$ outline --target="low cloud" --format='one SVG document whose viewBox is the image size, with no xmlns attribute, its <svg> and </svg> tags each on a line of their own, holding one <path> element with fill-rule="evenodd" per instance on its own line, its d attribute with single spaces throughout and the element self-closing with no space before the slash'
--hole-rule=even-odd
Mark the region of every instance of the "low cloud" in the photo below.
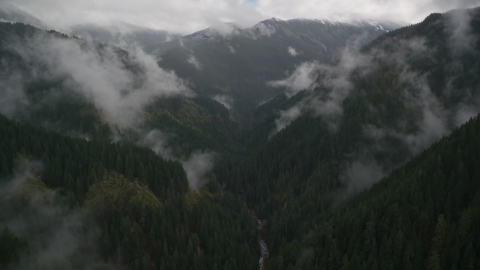
<svg viewBox="0 0 480 270">
<path fill-rule="evenodd" d="M 233 98 L 229 96 L 225 95 L 216 95 L 212 98 L 216 101 L 220 103 L 229 110 L 231 110 L 234 102 Z"/>
<path fill-rule="evenodd" d="M 449 41 L 453 55 L 457 55 L 461 54 L 466 51 L 473 51 L 477 38 L 472 32 L 471 23 L 471 14 L 470 10 L 454 10 L 446 14 L 449 23 L 447 27 L 451 35 Z"/>
<path fill-rule="evenodd" d="M 475 105 L 461 105 L 459 109 L 455 112 L 454 120 L 455 126 L 459 126 L 465 123 L 471 119 L 472 118 L 478 115 L 479 111 L 480 105 L 477 101 Z"/>
<path fill-rule="evenodd" d="M 350 76 L 354 70 L 361 69 L 363 74 L 369 73 L 372 69 L 372 56 L 362 54 L 358 51 L 364 37 L 360 37 L 349 44 L 341 53 L 337 65 L 330 66 L 316 62 L 304 62 L 286 79 L 278 81 L 268 82 L 268 85 L 276 87 L 286 87 L 285 93 L 289 98 L 303 90 L 308 90 L 312 93 L 306 94 L 308 95 L 288 110 L 280 112 L 280 117 L 275 120 L 276 127 L 272 134 L 274 134 L 282 129 L 289 124 L 303 113 L 312 112 L 317 116 L 321 116 L 328 120 L 331 128 L 335 130 L 339 121 L 339 117 L 343 114 L 342 101 L 350 95 L 353 85 L 350 81 Z M 316 87 L 328 90 L 323 92 L 321 96 L 316 93 L 311 92 Z"/>
<path fill-rule="evenodd" d="M 169 146 L 168 140 L 173 134 L 167 134 L 157 129 L 155 129 L 145 133 L 137 143 L 151 149 L 158 155 L 166 159 L 175 160 L 180 161 L 184 170 L 186 173 L 190 188 L 199 192 L 205 183 L 205 175 L 214 169 L 216 153 L 206 150 L 202 151 L 198 150 L 193 151 L 186 159 L 179 158 L 175 153 L 175 149 Z"/>
<path fill-rule="evenodd" d="M 192 153 L 190 157 L 186 160 L 181 161 L 184 169 L 187 175 L 190 187 L 196 191 L 200 191 L 202 187 L 205 183 L 205 178 L 204 180 L 205 175 L 213 169 L 214 165 L 215 154 L 213 152 L 205 151 L 197 151 Z"/>
<path fill-rule="evenodd" d="M 304 105 L 303 103 L 299 103 L 294 106 L 284 111 L 280 111 L 279 114 L 279 118 L 275 119 L 275 124 L 276 126 L 274 130 L 270 133 L 269 138 L 273 137 L 274 135 L 282 130 L 292 122 L 302 115 L 303 111 L 302 112 Z"/>
<path fill-rule="evenodd" d="M 14 270 L 33 269 L 90 269 L 104 266 L 97 256 L 98 250 L 99 229 L 85 209 L 70 209 L 54 191 L 41 189 L 39 179 L 37 175 L 41 170 L 41 163 L 25 160 L 21 160 L 15 174 L 6 180 L 0 188 L 2 210 L 0 214 L 0 223 L 16 236 L 28 242 L 28 252 L 21 254 L 19 263 L 9 268 Z"/>
<path fill-rule="evenodd" d="M 187 60 L 187 62 L 191 64 L 191 65 L 195 67 L 196 70 L 201 70 L 202 66 L 200 62 L 196 59 L 194 55 L 192 53 L 192 56 L 191 54 Z"/>
<path fill-rule="evenodd" d="M 377 161 L 373 159 L 364 159 L 360 160 L 356 160 L 349 164 L 340 177 L 342 181 L 346 183 L 345 195 L 349 195 L 351 194 L 360 192 L 368 188 L 373 184 L 381 179 L 386 173 L 383 167 L 379 165 Z"/>
<path fill-rule="evenodd" d="M 49 24 L 59 28 L 67 28 L 72 25 L 83 23 L 90 23 L 103 24 L 113 21 L 119 20 L 156 29 L 168 30 L 177 33 L 188 34 L 215 25 L 227 22 L 234 22 L 243 27 L 247 27 L 266 19 L 274 17 L 283 19 L 306 18 L 341 20 L 353 19 L 391 20 L 392 19 L 414 23 L 418 22 L 432 12 L 444 12 L 454 8 L 478 6 L 478 0 L 395 0 L 383 1 L 359 0 L 353 9 L 351 2 L 346 0 L 327 0 L 323 1 L 309 0 L 298 0 L 294 3 L 290 0 L 278 0 L 234 1 L 184 0 L 176 2 L 162 0 L 156 1 L 141 0 L 131 1 L 121 1 L 103 0 L 99 4 L 98 0 L 71 1 L 57 0 L 1 0 L 5 2 L 14 3 Z"/>
<path fill-rule="evenodd" d="M 37 34 L 25 41 L 13 41 L 10 50 L 18 54 L 29 68 L 26 73 L 17 72 L 17 63 L 2 63 L 10 74 L 3 74 L 7 82 L 7 87 L 0 90 L 4 101 L 8 100 L 11 104 L 22 105 L 28 105 L 29 101 L 21 88 L 31 82 L 44 80 L 51 81 L 60 80 L 62 89 L 79 94 L 87 101 L 93 103 L 98 110 L 107 121 L 120 127 L 134 127 L 143 121 L 143 108 L 157 98 L 178 95 L 192 96 L 192 92 L 184 81 L 178 78 L 173 72 L 162 70 L 152 56 L 145 54 L 139 47 L 129 52 L 122 52 L 113 47 L 103 46 L 86 41 L 52 37 L 46 34 Z M 12 116 L 16 110 L 28 110 L 27 106 L 11 106 L 0 107 L 0 112 Z"/>
<path fill-rule="evenodd" d="M 134 129 L 140 138 L 137 143 L 148 147 L 165 158 L 179 160 L 174 155 L 174 150 L 168 146 L 168 135 L 159 130 L 145 130 L 143 123 L 147 115 L 144 108 L 159 98 L 178 96 L 193 97 L 193 93 L 189 88 L 187 82 L 180 79 L 172 72 L 162 70 L 152 56 L 145 54 L 140 48 L 134 48 L 128 52 L 112 47 L 101 45 L 87 41 L 52 37 L 46 34 L 38 34 L 24 42 L 14 41 L 13 46 L 9 49 L 20 56 L 23 62 L 30 67 L 26 72 L 22 72 L 17 62 L 2 62 L 3 67 L 1 71 L 5 87 L 1 88 L 0 112 L 12 118 L 31 110 L 31 106 L 38 106 L 31 99 L 31 93 L 27 94 L 26 89 L 29 84 L 41 81 L 61 81 L 57 89 L 49 89 L 48 94 L 42 98 L 41 104 L 48 106 L 54 101 L 60 101 L 63 97 L 57 93 L 65 93 L 69 96 L 77 97 L 93 104 L 101 116 L 103 120 L 122 129 Z M 204 173 L 213 167 L 213 155 L 208 152 L 192 154 L 190 158 L 183 162 L 192 188 L 198 189 Z M 226 106 L 232 106 L 232 101 L 226 96 L 219 96 L 220 100 L 224 101 Z"/>
<path fill-rule="evenodd" d="M 20 72 L 15 71 L 12 73 L 7 75 L 7 78 L 3 79 L 3 86 L 0 91 L 2 97 L 0 100 L 0 113 L 1 113 L 9 117 L 15 116 L 18 112 L 19 108 L 23 108 L 27 107 L 31 103 L 23 90 L 23 77 Z M 8 70 L 10 67 L 4 62 L 0 62 L 1 70 Z M 2 73 L 0 70 L 0 74 Z"/>
<path fill-rule="evenodd" d="M 282 80 L 274 81 L 267 82 L 267 85 L 274 87 L 284 87 L 286 96 L 289 98 L 293 96 L 299 92 L 307 89 L 312 88 L 312 84 L 314 83 L 317 78 L 317 72 L 318 62 L 305 62 L 297 66 L 292 74 L 287 78 Z"/>
<path fill-rule="evenodd" d="M 151 149 L 158 155 L 168 159 L 173 159 L 172 149 L 168 146 L 168 140 L 169 136 L 161 131 L 162 130 L 155 129 L 150 131 L 145 133 L 145 134 L 141 139 L 141 140 L 137 142 L 138 144 L 143 145 Z"/>
<path fill-rule="evenodd" d="M 450 76 L 445 78 L 446 86 L 443 93 L 430 88 L 430 73 L 420 70 L 416 64 L 420 62 L 429 62 L 436 63 L 436 47 L 427 47 L 426 38 L 415 38 L 407 40 L 387 39 L 370 50 L 360 51 L 358 46 L 351 44 L 342 52 L 337 64 L 332 66 L 317 64 L 313 69 L 318 78 L 316 82 L 318 88 L 305 94 L 304 98 L 288 109 L 279 112 L 279 117 L 275 120 L 276 128 L 271 132 L 274 134 L 285 127 L 302 114 L 309 113 L 314 116 L 318 116 L 335 132 L 342 120 L 344 100 L 352 95 L 359 96 L 366 95 L 368 89 L 360 89 L 356 81 L 376 80 L 371 74 L 380 75 L 389 82 L 378 86 L 383 93 L 390 92 L 395 95 L 396 100 L 401 102 L 408 119 L 400 119 L 396 121 L 373 124 L 367 124 L 363 126 L 364 145 L 360 145 L 355 153 L 351 153 L 345 164 L 345 169 L 341 176 L 346 187 L 346 193 L 352 193 L 367 188 L 394 168 L 400 165 L 407 159 L 423 150 L 449 133 L 455 128 L 480 112 L 480 100 L 472 89 L 455 87 L 453 81 L 469 72 L 464 62 L 454 60 L 447 68 L 451 68 Z M 447 30 L 450 53 L 456 55 L 468 53 L 476 54 L 471 45 L 477 37 L 473 36 L 470 28 L 471 20 L 468 16 L 461 16 L 465 11 L 453 11 L 454 15 L 447 13 Z M 372 103 L 369 109 L 377 114 L 391 110 Z M 290 76 L 286 80 L 272 83 L 276 85 L 291 86 L 294 76 Z M 391 155 L 392 151 L 396 151 L 395 155 Z"/>
<path fill-rule="evenodd" d="M 294 57 L 298 55 L 298 53 L 294 48 L 289 46 L 288 49 L 288 53 L 292 56 Z"/>
</svg>

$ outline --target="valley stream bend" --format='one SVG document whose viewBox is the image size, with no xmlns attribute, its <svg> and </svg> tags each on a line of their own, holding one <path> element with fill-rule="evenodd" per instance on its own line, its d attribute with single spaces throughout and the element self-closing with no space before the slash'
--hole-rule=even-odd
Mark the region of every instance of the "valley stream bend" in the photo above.
<svg viewBox="0 0 480 270">
<path fill-rule="evenodd" d="M 259 243 L 261 248 L 261 252 L 259 260 L 259 268 L 260 270 L 264 270 L 265 268 L 265 259 L 269 257 L 269 253 L 268 248 L 263 238 L 262 237 L 261 230 L 262 232 L 262 224 L 261 220 L 257 219 L 257 225 L 258 229 L 260 232 L 260 238 Z"/>
</svg>

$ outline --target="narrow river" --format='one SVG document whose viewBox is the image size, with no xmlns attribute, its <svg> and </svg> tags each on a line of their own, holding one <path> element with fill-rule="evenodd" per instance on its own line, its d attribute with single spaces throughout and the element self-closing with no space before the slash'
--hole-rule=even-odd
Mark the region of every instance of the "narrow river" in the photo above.
<svg viewBox="0 0 480 270">
<path fill-rule="evenodd" d="M 269 257 L 269 253 L 268 248 L 263 238 L 262 237 L 262 225 L 263 227 L 261 220 L 257 219 L 257 226 L 259 231 L 260 239 L 259 243 L 261 248 L 261 254 L 259 260 L 259 268 L 260 270 L 264 270 L 265 268 L 265 259 Z"/>
</svg>

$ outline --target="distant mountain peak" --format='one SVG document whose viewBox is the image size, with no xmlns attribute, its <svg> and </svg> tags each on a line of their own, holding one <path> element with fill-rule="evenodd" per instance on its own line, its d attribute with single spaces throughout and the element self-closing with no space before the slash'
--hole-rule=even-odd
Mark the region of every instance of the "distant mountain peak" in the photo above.
<svg viewBox="0 0 480 270">
<path fill-rule="evenodd" d="M 284 22 L 286 21 L 275 17 L 273 17 L 269 20 L 276 22 Z"/>
<path fill-rule="evenodd" d="M 184 38 L 191 39 L 210 39 L 222 36 L 228 35 L 233 33 L 234 34 L 238 33 L 241 29 L 238 25 L 232 22 L 227 22 L 225 23 L 210 27 L 207 28 L 193 33 L 188 35 L 184 36 Z"/>
<path fill-rule="evenodd" d="M 216 37 L 221 36 L 221 32 L 214 28 L 210 27 L 193 33 L 186 36 L 183 38 L 192 39 L 208 39 Z"/>
<path fill-rule="evenodd" d="M 70 34 L 87 39 L 97 40 L 96 41 L 122 47 L 127 47 L 133 45 L 138 45 L 142 47 L 148 46 L 159 43 L 171 41 L 171 40 L 180 38 L 179 35 L 163 30 L 154 29 L 133 24 L 122 21 L 114 21 L 107 24 L 101 25 L 89 23 L 76 25 L 70 28 Z"/>
<path fill-rule="evenodd" d="M 250 28 L 246 29 L 250 34 L 256 38 L 261 37 L 269 37 L 276 33 L 277 31 L 276 23 L 281 21 L 274 20 L 276 19 L 274 18 L 269 20 L 263 21 L 257 24 Z M 272 22 L 274 23 L 272 25 L 271 21 Z"/>
<path fill-rule="evenodd" d="M 238 25 L 231 23 L 227 23 L 207 28 L 185 36 L 183 37 L 186 39 L 207 40 L 219 38 L 235 35 L 243 35 L 248 36 L 254 39 L 265 38 L 269 38 L 279 33 L 292 32 L 292 29 L 304 28 L 309 29 L 312 27 L 326 27 L 339 25 L 363 28 L 372 28 L 376 31 L 385 32 L 401 27 L 401 24 L 389 22 L 382 22 L 370 20 L 358 20 L 346 22 L 323 19 L 316 19 L 300 18 L 285 20 L 274 17 L 260 22 L 251 27 L 241 29 Z"/>
</svg>

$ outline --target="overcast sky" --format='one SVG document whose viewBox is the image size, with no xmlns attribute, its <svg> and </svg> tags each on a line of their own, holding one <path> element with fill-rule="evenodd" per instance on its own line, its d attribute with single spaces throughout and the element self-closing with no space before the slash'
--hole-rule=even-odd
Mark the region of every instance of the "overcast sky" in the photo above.
<svg viewBox="0 0 480 270">
<path fill-rule="evenodd" d="M 60 28 L 66 28 L 74 24 L 91 22 L 105 24 L 114 20 L 119 20 L 158 29 L 162 29 L 183 34 L 187 34 L 223 22 L 234 22 L 243 27 L 251 26 L 262 20 L 274 17 L 282 19 L 305 18 L 342 20 L 350 18 L 368 18 L 376 20 L 382 19 L 412 23 L 418 22 L 432 12 L 444 12 L 454 8 L 480 6 L 480 0 L 0 0 L 0 2 L 10 2 L 35 16 L 50 25 Z"/>
</svg>

